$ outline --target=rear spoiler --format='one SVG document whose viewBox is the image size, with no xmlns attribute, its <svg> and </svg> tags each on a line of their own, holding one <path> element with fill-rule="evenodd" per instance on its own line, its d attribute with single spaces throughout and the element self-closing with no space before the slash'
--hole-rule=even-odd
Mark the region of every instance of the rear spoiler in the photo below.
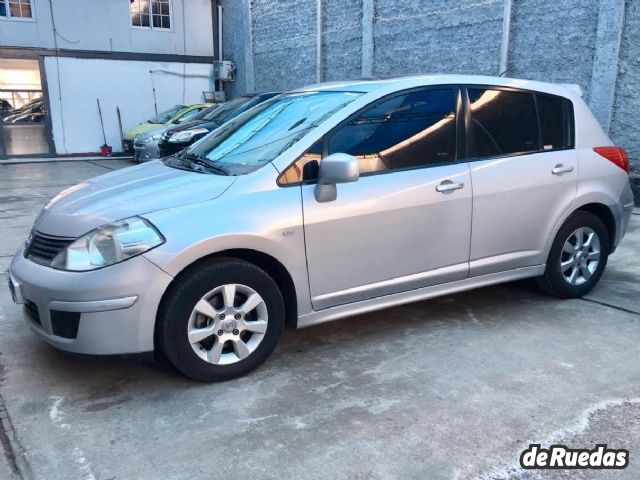
<svg viewBox="0 0 640 480">
<path fill-rule="evenodd" d="M 577 84 L 560 84 L 560 86 L 562 86 L 571 90 L 575 92 L 581 97 L 583 96 L 583 92 L 581 87 Z"/>
</svg>

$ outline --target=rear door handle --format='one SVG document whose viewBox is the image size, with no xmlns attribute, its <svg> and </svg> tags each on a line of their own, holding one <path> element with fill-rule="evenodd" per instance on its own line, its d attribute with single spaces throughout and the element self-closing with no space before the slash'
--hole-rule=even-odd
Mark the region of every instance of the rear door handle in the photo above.
<svg viewBox="0 0 640 480">
<path fill-rule="evenodd" d="M 464 188 L 464 183 L 460 182 L 461 183 L 456 183 L 449 180 L 445 180 L 440 183 L 440 184 L 436 186 L 436 191 L 440 192 L 441 193 L 449 193 L 455 190 Z"/>
<path fill-rule="evenodd" d="M 564 173 L 568 173 L 574 171 L 574 167 L 572 166 L 565 166 L 562 164 L 557 164 L 551 171 L 552 174 L 559 176 L 563 175 Z"/>
</svg>

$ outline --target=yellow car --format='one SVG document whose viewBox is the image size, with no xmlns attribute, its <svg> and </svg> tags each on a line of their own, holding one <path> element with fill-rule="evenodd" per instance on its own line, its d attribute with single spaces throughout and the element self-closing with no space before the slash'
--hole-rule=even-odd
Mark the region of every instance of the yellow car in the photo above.
<svg viewBox="0 0 640 480">
<path fill-rule="evenodd" d="M 149 120 L 133 128 L 128 130 L 124 133 L 123 144 L 124 151 L 130 153 L 134 153 L 133 143 L 136 136 L 147 131 L 169 124 L 177 124 L 186 120 L 204 109 L 211 107 L 213 104 L 206 104 L 177 105 L 161 113 Z"/>
</svg>

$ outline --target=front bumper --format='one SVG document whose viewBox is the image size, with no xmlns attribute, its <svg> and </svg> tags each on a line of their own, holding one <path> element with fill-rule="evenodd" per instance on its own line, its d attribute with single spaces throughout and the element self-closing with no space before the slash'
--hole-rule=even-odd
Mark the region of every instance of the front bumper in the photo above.
<svg viewBox="0 0 640 480">
<path fill-rule="evenodd" d="M 134 153 L 133 142 L 134 144 L 133 140 L 125 139 L 124 139 L 122 143 L 123 143 L 123 149 L 125 153 L 129 153 L 133 154 Z"/>
<path fill-rule="evenodd" d="M 37 264 L 24 257 L 22 247 L 14 257 L 9 269 L 9 281 L 14 301 L 22 304 L 24 318 L 36 334 L 57 348 L 76 353 L 102 355 L 139 353 L 152 351 L 156 314 L 162 295 L 173 278 L 141 255 L 115 265 L 89 272 L 66 272 Z"/>
<path fill-rule="evenodd" d="M 144 162 L 149 161 L 160 158 L 160 152 L 157 141 L 154 141 L 143 144 L 134 143 L 134 157 L 136 161 L 140 162 Z"/>
</svg>

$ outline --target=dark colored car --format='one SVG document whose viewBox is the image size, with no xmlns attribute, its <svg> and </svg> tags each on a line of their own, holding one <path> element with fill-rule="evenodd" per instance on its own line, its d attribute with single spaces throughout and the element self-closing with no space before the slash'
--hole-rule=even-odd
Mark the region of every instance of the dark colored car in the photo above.
<svg viewBox="0 0 640 480">
<path fill-rule="evenodd" d="M 247 95 L 241 96 L 229 101 L 200 118 L 196 119 L 192 122 L 184 123 L 167 130 L 163 135 L 159 143 L 160 156 L 163 157 L 172 155 L 181 151 L 223 124 L 262 102 L 271 98 L 279 94 L 281 92 L 269 92 L 252 95 Z"/>
<path fill-rule="evenodd" d="M 4 99 L 0 99 L 0 119 L 12 113 L 13 113 L 14 110 L 12 106 L 8 101 Z"/>
<path fill-rule="evenodd" d="M 11 114 L 4 117 L 2 121 L 6 123 L 38 123 L 43 121 L 48 113 L 45 105 L 43 99 L 38 99 L 25 105 Z"/>
</svg>

